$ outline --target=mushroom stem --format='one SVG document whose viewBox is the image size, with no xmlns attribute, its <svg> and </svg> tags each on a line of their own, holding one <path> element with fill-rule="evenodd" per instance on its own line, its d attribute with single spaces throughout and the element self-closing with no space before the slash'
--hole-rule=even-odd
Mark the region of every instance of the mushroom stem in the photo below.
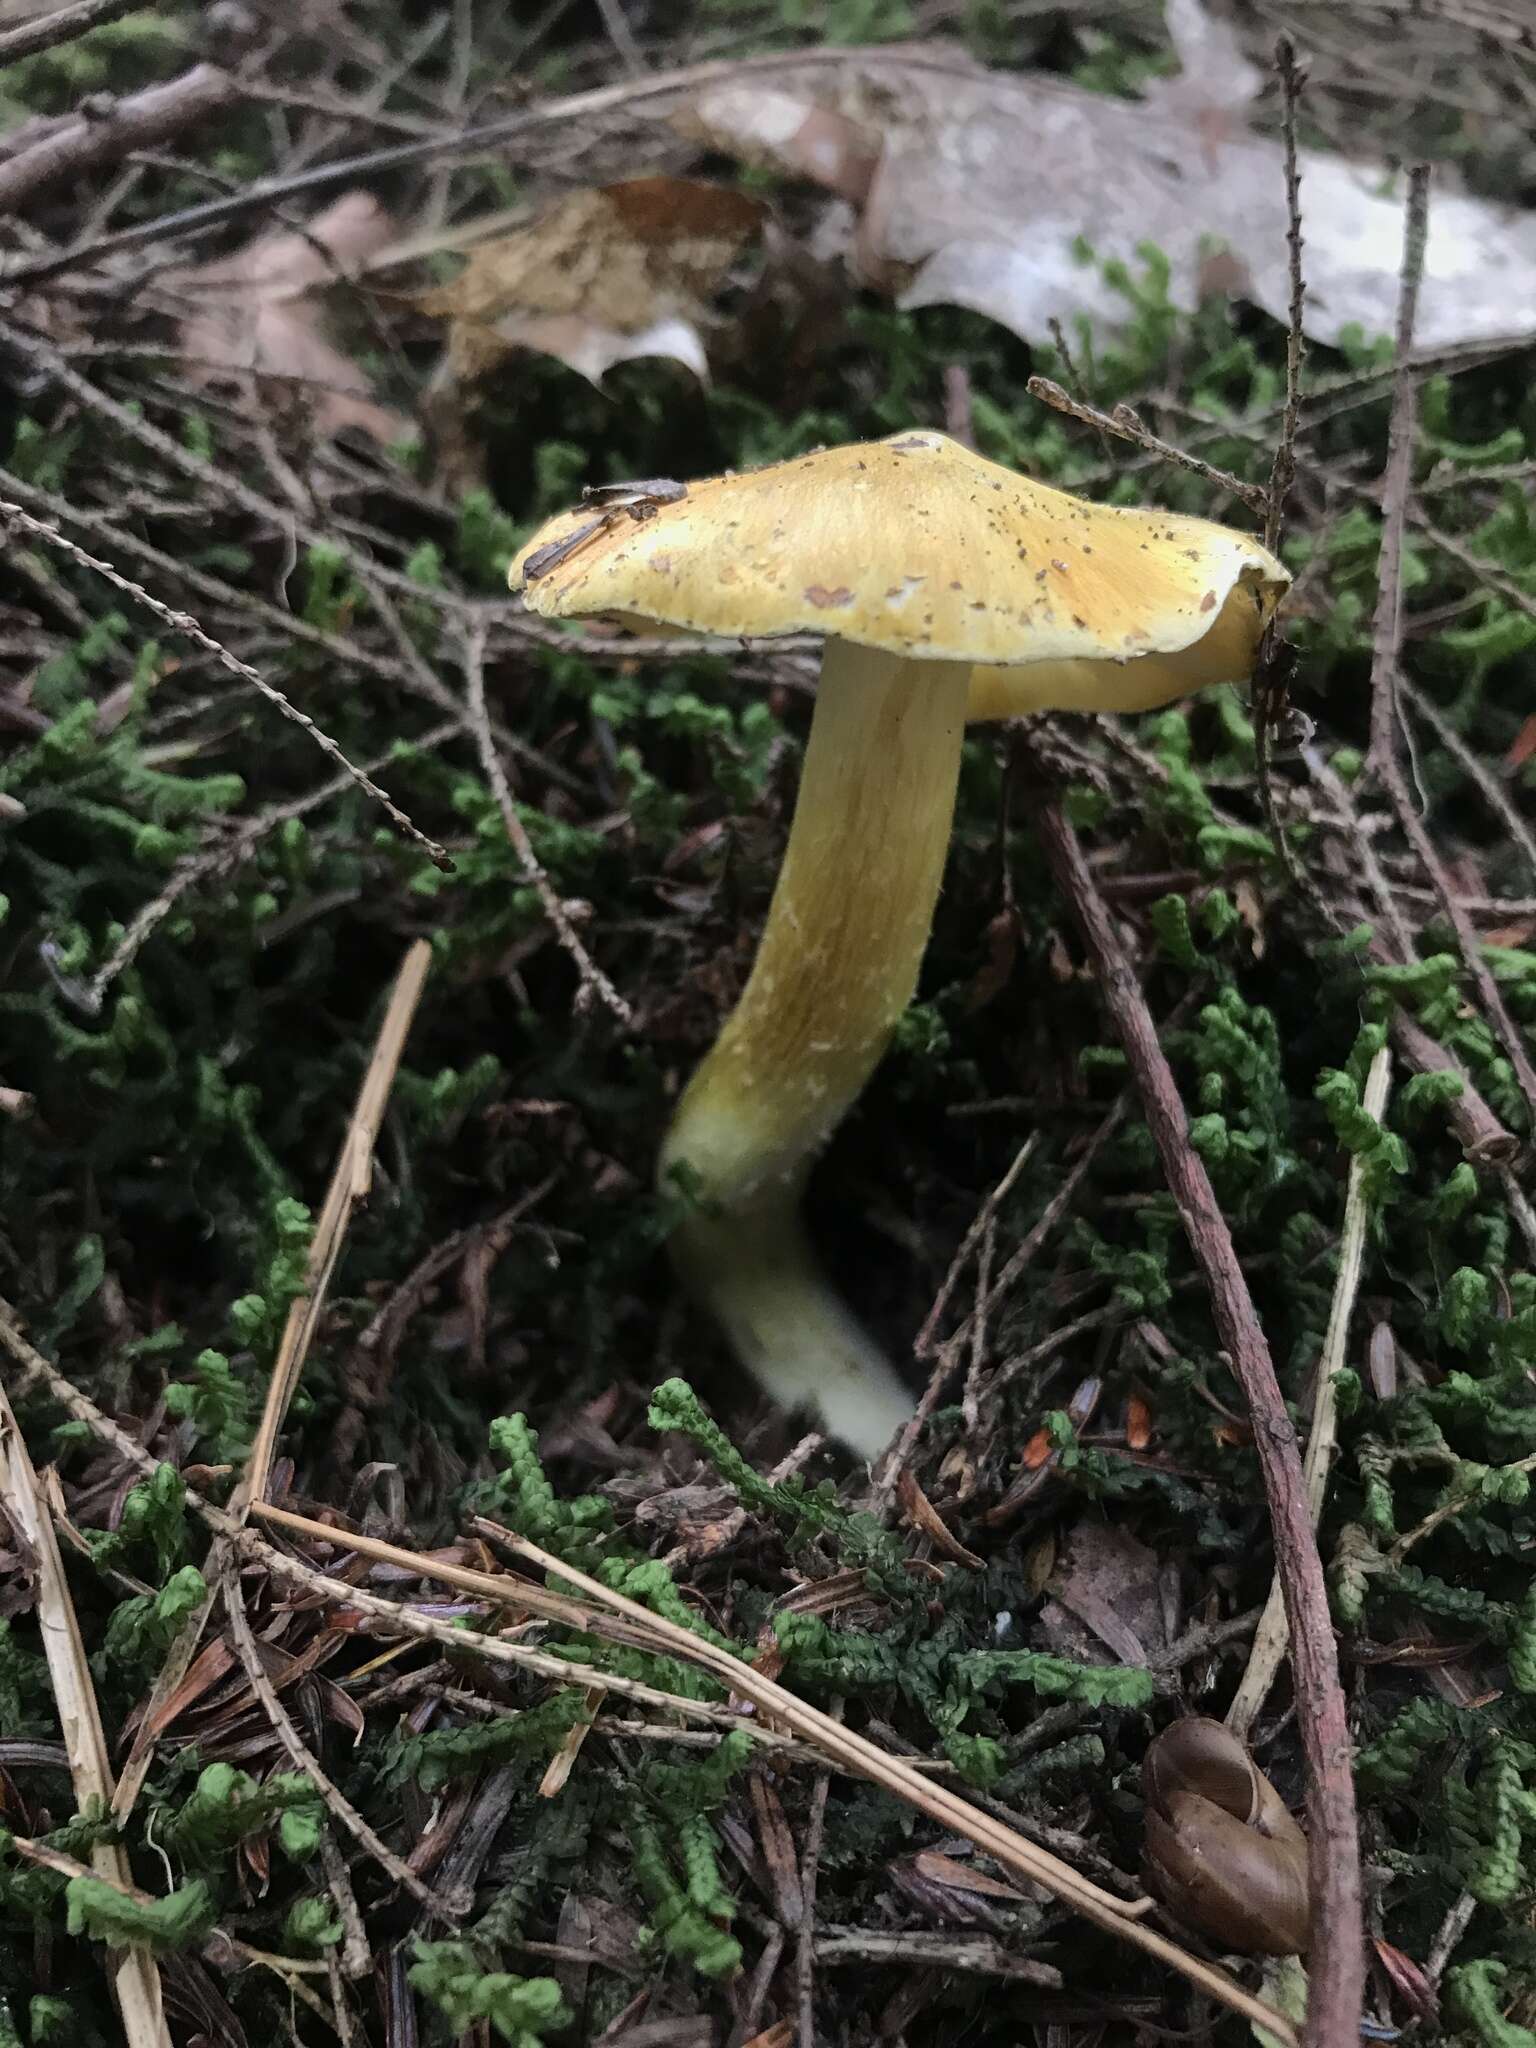
<svg viewBox="0 0 1536 2048">
<path fill-rule="evenodd" d="M 865 1085 L 912 996 L 930 929 L 952 823 L 970 672 L 963 662 L 914 660 L 829 639 L 792 830 L 756 960 L 739 1003 L 685 1092 L 662 1150 L 660 1178 L 685 1164 L 701 1203 L 670 1241 L 677 1269 L 722 1325 L 742 1361 L 776 1401 L 814 1407 L 823 1423 L 865 1456 L 874 1456 L 911 1412 L 912 1398 L 887 1359 L 844 1306 L 817 1266 L 799 1218 L 800 1197 L 815 1156 Z"/>
</svg>

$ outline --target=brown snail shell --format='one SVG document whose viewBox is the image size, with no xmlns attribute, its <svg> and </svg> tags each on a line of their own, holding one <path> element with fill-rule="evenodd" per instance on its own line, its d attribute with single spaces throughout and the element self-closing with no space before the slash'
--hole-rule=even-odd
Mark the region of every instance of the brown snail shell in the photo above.
<svg viewBox="0 0 1536 2048">
<path fill-rule="evenodd" d="M 1228 1950 L 1269 1955 L 1304 1953 L 1308 1945 L 1310 1908 L 1307 1839 L 1266 1776 L 1257 1768 L 1245 1744 L 1219 1721 L 1193 1715 L 1174 1723 L 1151 1744 L 1142 1769 L 1146 1800 L 1145 1873 L 1149 1885 L 1172 1911 Z"/>
</svg>

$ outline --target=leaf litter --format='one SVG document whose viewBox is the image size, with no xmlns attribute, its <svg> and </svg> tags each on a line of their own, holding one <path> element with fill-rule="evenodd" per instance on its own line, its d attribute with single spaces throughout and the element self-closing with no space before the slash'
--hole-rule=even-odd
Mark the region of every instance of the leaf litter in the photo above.
<svg viewBox="0 0 1536 2048">
<path fill-rule="evenodd" d="M 690 140 L 822 186 L 840 201 L 845 255 L 855 275 L 906 309 L 948 304 L 983 313 L 1029 341 L 1050 342 L 1052 321 L 1089 320 L 1100 337 L 1123 331 L 1136 315 L 1124 282 L 1146 268 L 1149 246 L 1167 259 L 1169 302 L 1190 313 L 1218 286 L 1286 322 L 1289 294 L 1282 145 L 1248 126 L 1265 81 L 1227 30 L 1192 0 L 1169 0 L 1166 20 L 1182 65 L 1176 78 L 1150 81 L 1138 103 L 1049 79 L 985 68 L 956 47 L 928 43 L 849 52 L 845 63 L 775 69 L 768 84 L 749 75 L 705 88 L 672 121 Z M 1404 247 L 1404 179 L 1386 164 L 1302 149 L 1300 163 L 1307 226 L 1305 332 L 1333 346 L 1353 327 L 1370 337 L 1390 329 Z M 1416 326 L 1418 346 L 1434 348 L 1503 336 L 1536 320 L 1536 213 L 1457 193 L 1447 181 L 1436 191 Z"/>
</svg>

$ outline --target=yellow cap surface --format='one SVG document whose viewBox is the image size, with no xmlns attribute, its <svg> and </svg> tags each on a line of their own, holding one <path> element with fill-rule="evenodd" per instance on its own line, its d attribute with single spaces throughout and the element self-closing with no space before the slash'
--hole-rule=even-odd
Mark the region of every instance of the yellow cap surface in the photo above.
<svg viewBox="0 0 1536 2048">
<path fill-rule="evenodd" d="M 937 433 L 922 431 L 815 453 L 767 468 L 692 482 L 685 497 L 639 522 L 622 513 L 543 574 L 524 582 L 526 560 L 592 524 L 590 508 L 548 522 L 514 560 L 508 578 L 530 609 L 550 618 L 611 614 L 712 635 L 753 637 L 815 631 L 895 655 L 970 663 L 986 671 L 1061 665 L 1061 675 L 978 676 L 972 717 L 1041 708 L 1128 708 L 1247 673 L 1260 633 L 1289 579 L 1281 565 L 1250 537 L 1215 524 L 1149 509 L 1103 507 L 1030 481 Z M 1146 658 L 1178 655 L 1210 638 L 1219 676 Z M 1118 707 L 1115 676 L 1128 683 L 1143 661 L 1146 669 Z"/>
</svg>

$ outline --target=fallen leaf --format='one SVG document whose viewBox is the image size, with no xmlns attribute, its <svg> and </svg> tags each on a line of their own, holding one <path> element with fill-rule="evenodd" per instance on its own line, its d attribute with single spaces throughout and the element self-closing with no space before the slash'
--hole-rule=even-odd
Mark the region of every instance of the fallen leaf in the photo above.
<svg viewBox="0 0 1536 2048">
<path fill-rule="evenodd" d="M 1068 1533 L 1040 1618 L 1041 1631 L 1052 1648 L 1096 1662 L 1102 1660 L 1104 1645 L 1122 1665 L 1145 1666 L 1149 1652 L 1166 1646 L 1159 1561 L 1155 1552 L 1119 1526 L 1085 1516 Z"/>
<path fill-rule="evenodd" d="M 1400 1949 L 1380 1937 L 1374 1937 L 1373 1946 L 1378 1959 L 1396 1991 L 1415 2017 L 1432 2023 L 1438 2018 L 1439 2004 L 1436 1988 L 1419 1964 Z"/>
<path fill-rule="evenodd" d="M 1196 0 L 1177 0 L 1167 13 L 1182 67 L 1176 78 L 1151 84 L 1137 103 L 1036 76 L 987 70 L 952 46 L 933 43 L 850 52 L 845 63 L 776 70 L 769 90 L 738 82 L 707 88 L 672 124 L 710 147 L 811 180 L 861 207 L 850 257 L 856 272 L 908 308 L 953 303 L 992 317 L 1030 341 L 1050 340 L 1050 322 L 1085 315 L 1102 335 L 1127 326 L 1137 309 L 1105 269 L 1140 274 L 1149 242 L 1168 258 L 1171 303 L 1192 312 L 1204 285 L 1219 281 L 1284 322 L 1289 299 L 1282 146 L 1248 129 L 1244 113 L 1264 81 Z M 1304 149 L 1300 162 L 1306 237 L 1305 331 L 1333 345 L 1353 323 L 1372 336 L 1392 332 L 1405 230 L 1404 176 L 1384 165 Z M 1446 180 L 1435 192 L 1415 339 L 1430 348 L 1504 335 L 1536 295 L 1536 213 L 1458 194 Z M 876 157 L 866 186 L 861 166 Z"/>
<path fill-rule="evenodd" d="M 386 443 L 404 438 L 411 430 L 404 416 L 379 402 L 364 371 L 328 337 L 321 293 L 352 273 L 393 236 L 395 224 L 367 192 L 355 191 L 342 195 L 301 232 L 284 230 L 262 235 L 228 257 L 196 268 L 167 273 L 161 282 L 198 305 L 178 330 L 190 382 L 206 386 L 234 373 L 271 377 L 274 398 L 288 405 L 297 397 L 310 408 L 316 431 L 326 435 L 353 426 Z"/>
<path fill-rule="evenodd" d="M 924 1850 L 916 1853 L 912 1859 L 913 1867 L 929 1882 L 1012 1902 L 1027 1903 L 1026 1895 L 1013 1886 L 938 1851 Z"/>
<path fill-rule="evenodd" d="M 1378 1319 L 1372 1326 L 1366 1348 L 1367 1372 L 1373 1392 L 1378 1400 L 1391 1400 L 1398 1391 L 1397 1349 L 1393 1330 L 1387 1322 Z"/>
<path fill-rule="evenodd" d="M 1144 1450 L 1151 1440 L 1153 1426 L 1150 1405 L 1144 1396 L 1133 1393 L 1127 1400 L 1126 1440 L 1128 1447 L 1135 1450 Z"/>
<path fill-rule="evenodd" d="M 983 1561 L 959 1542 L 909 1470 L 904 1468 L 898 1483 L 898 1494 L 903 1511 L 912 1525 L 930 1538 L 945 1556 L 954 1562 L 976 1571 L 984 1569 Z"/>
<path fill-rule="evenodd" d="M 709 371 L 702 329 L 708 321 L 706 302 L 749 235 L 763 222 L 764 203 L 727 187 L 669 177 L 646 177 L 569 193 L 531 224 L 476 246 L 458 279 L 411 301 L 419 311 L 451 322 L 443 377 L 452 385 L 483 378 L 519 349 L 555 356 L 596 384 L 615 363 L 643 356 L 670 357 L 703 379 Z"/>
<path fill-rule="evenodd" d="M 1506 765 L 1513 770 L 1522 767 L 1536 754 L 1536 713 L 1525 718 L 1505 756 Z"/>
</svg>

